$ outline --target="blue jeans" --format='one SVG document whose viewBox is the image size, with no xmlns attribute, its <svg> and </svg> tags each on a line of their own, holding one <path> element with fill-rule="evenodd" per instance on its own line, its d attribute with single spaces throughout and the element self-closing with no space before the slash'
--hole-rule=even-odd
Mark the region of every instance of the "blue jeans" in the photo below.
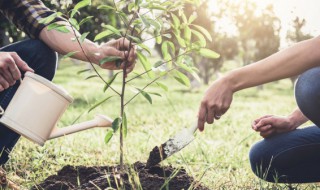
<svg viewBox="0 0 320 190">
<path fill-rule="evenodd" d="M 295 95 L 298 106 L 305 116 L 312 121 L 315 125 L 299 129 L 286 133 L 277 135 L 273 137 L 264 139 L 258 142 L 252 147 L 249 155 L 250 159 L 251 167 L 254 173 L 260 178 L 270 182 L 289 183 L 297 183 L 320 182 L 320 128 L 320 100 L 320 66 L 307 71 L 300 76 L 295 87 Z"/>
<path fill-rule="evenodd" d="M 49 80 L 53 79 L 55 73 L 57 62 L 57 54 L 46 45 L 39 40 L 23 40 L 25 41 L 18 42 L 2 48 L 1 47 L 0 51 L 5 52 L 15 52 L 34 70 L 36 74 L 43 76 Z M 0 165 L 4 164 L 8 161 L 8 157 L 11 151 L 19 139 L 20 135 L 11 130 L 4 126 L 5 125 L 0 124 Z M 0 104 L 4 110 L 6 109 L 11 100 L 15 93 L 20 83 L 17 81 L 15 85 L 1 92 L 0 93 Z M 23 77 L 24 73 L 21 71 Z"/>
</svg>

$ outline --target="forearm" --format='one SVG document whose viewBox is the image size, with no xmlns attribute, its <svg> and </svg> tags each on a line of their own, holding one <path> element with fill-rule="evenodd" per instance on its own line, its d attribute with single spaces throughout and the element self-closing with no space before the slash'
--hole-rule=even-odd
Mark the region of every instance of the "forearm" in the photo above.
<svg viewBox="0 0 320 190">
<path fill-rule="evenodd" d="M 320 37 L 319 37 L 301 42 L 289 48 L 272 55 L 260 61 L 230 72 L 225 78 L 231 83 L 234 92 L 243 89 L 255 86 L 269 82 L 301 74 L 303 72 L 313 67 L 320 66 Z"/>
<path fill-rule="evenodd" d="M 76 52 L 72 57 L 76 59 L 82 60 L 85 61 L 90 61 L 94 63 L 98 63 L 99 61 L 99 46 L 91 41 L 87 39 L 85 39 L 83 43 L 82 41 L 81 46 L 80 46 L 78 41 L 76 40 L 76 36 L 80 36 L 79 32 L 74 29 L 66 22 L 59 22 L 59 24 L 61 24 L 66 25 L 66 26 L 70 32 L 68 33 L 64 33 L 54 30 L 47 30 L 46 26 L 40 33 L 40 39 L 44 42 L 52 49 L 59 53 L 64 55 L 70 52 Z"/>
<path fill-rule="evenodd" d="M 297 109 L 296 109 L 287 117 L 289 120 L 291 124 L 290 124 L 293 128 L 297 128 L 309 120 L 305 115 L 304 117 L 304 115 L 298 107 Z"/>
</svg>

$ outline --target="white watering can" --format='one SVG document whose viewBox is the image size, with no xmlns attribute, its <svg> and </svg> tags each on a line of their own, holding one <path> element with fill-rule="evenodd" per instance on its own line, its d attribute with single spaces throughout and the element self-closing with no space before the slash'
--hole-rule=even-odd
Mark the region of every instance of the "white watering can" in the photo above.
<svg viewBox="0 0 320 190">
<path fill-rule="evenodd" d="M 112 119 L 103 115 L 98 115 L 92 120 L 62 128 L 57 128 L 56 125 L 62 115 L 68 106 L 74 99 L 67 93 L 67 91 L 44 78 L 31 72 L 27 72 L 17 91 L 5 112 L 0 106 L 0 114 L 4 116 L 0 117 L 0 122 L 21 135 L 42 146 L 44 145 L 45 141 L 51 139 L 59 137 L 80 131 L 95 127 L 110 127 L 112 124 Z"/>
</svg>

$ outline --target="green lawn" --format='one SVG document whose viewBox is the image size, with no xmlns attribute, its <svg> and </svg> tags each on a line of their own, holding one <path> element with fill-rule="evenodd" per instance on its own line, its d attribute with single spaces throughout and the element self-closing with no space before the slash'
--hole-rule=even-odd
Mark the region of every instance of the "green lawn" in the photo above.
<svg viewBox="0 0 320 190">
<path fill-rule="evenodd" d="M 252 145 L 261 138 L 258 134 L 252 131 L 250 124 L 252 120 L 265 114 L 278 114 L 283 115 L 291 112 L 295 106 L 293 95 L 292 86 L 289 80 L 284 80 L 274 83 L 265 85 L 262 91 L 252 88 L 235 94 L 231 108 L 219 121 L 211 125 L 207 125 L 204 133 L 197 133 L 196 140 L 180 152 L 161 163 L 167 165 L 184 166 L 190 174 L 212 189 L 280 189 L 287 187 L 284 185 L 275 185 L 258 180 L 251 171 L 248 159 L 248 153 Z M 95 129 L 48 141 L 43 148 L 23 138 L 19 142 L 11 155 L 11 159 L 6 167 L 10 178 L 26 187 L 29 187 L 51 175 L 66 165 L 104 165 L 117 164 L 119 159 L 119 145 L 118 134 L 107 144 L 103 143 L 106 129 Z M 142 97 L 137 98 L 127 107 L 128 129 L 128 135 L 125 141 L 126 162 L 131 163 L 138 161 L 146 162 L 150 151 L 153 147 L 162 143 L 184 127 L 188 127 L 195 122 L 200 100 L 207 86 L 202 86 L 201 89 L 191 91 L 169 78 L 162 81 L 171 89 L 161 97 L 153 96 L 153 104 L 151 105 Z M 70 106 L 59 122 L 59 127 L 69 125 L 81 114 L 85 114 L 78 121 L 88 120 L 98 113 L 105 114 L 113 118 L 118 117 L 120 102 L 118 98 L 114 98 L 89 113 L 85 112 L 95 103 L 107 96 L 112 95 L 111 91 L 102 92 L 103 86 L 99 80 L 95 78 L 88 80 L 84 80 L 89 74 L 76 75 L 79 70 L 86 69 L 85 65 L 76 66 L 70 63 L 64 63 L 58 70 L 54 81 L 68 90 L 75 99 L 74 103 Z M 307 185 L 299 185 L 302 189 L 316 188 L 316 183 Z M 136 81 L 137 87 L 145 84 L 144 78 Z M 163 91 L 155 86 L 151 86 L 149 91 Z M 116 81 L 115 89 L 120 89 L 120 82 Z M 127 94 L 131 96 L 132 92 L 128 89 Z M 107 71 L 102 73 L 107 76 Z"/>
</svg>

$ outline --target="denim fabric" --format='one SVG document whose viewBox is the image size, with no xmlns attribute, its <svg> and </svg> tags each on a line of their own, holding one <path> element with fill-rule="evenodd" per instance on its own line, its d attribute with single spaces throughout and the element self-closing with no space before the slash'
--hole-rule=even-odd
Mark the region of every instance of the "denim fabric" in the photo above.
<svg viewBox="0 0 320 190">
<path fill-rule="evenodd" d="M 249 154 L 252 171 L 260 178 L 270 182 L 289 183 L 296 183 L 319 182 L 320 178 L 320 129 L 316 126 L 320 126 L 320 66 L 307 71 L 300 76 L 295 87 L 295 95 L 298 106 L 305 116 L 311 120 L 315 125 L 299 129 L 286 133 L 277 135 L 273 137 L 264 139 L 256 143 L 251 149 Z"/>
<path fill-rule="evenodd" d="M 25 41 L 18 42 L 2 48 L 1 47 L 0 51 L 5 52 L 15 52 L 34 70 L 36 74 L 43 76 L 49 80 L 53 79 L 55 73 L 57 62 L 57 54 L 49 48 L 49 47 L 39 40 L 23 40 Z M 9 158 L 8 157 L 13 147 L 14 147 L 20 136 L 20 135 L 11 130 L 4 126 L 5 125 L 0 124 L 0 165 L 1 165 L 7 162 Z M 0 104 L 4 110 L 6 109 L 15 93 L 20 83 L 17 81 L 15 85 L 9 88 L 4 91 L 0 92 Z M 22 75 L 25 74 L 21 71 Z"/>
</svg>

